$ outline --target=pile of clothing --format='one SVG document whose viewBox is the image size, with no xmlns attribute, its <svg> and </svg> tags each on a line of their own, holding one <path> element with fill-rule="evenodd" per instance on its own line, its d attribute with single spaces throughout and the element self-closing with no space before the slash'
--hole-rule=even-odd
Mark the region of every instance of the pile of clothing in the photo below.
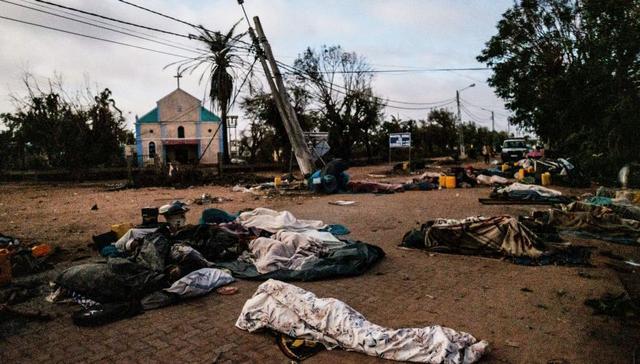
<svg viewBox="0 0 640 364">
<path fill-rule="evenodd" d="M 544 211 L 534 211 L 532 216 L 539 224 L 554 227 L 562 233 L 585 238 L 598 239 L 618 243 L 634 245 L 640 243 L 640 221 L 635 219 L 623 218 L 619 213 L 608 207 L 595 204 L 580 202 L 573 203 Z"/>
<path fill-rule="evenodd" d="M 288 211 L 274 211 L 263 207 L 233 215 L 217 210 L 204 212 L 199 225 L 183 225 L 181 221 L 152 228 L 133 228 L 119 238 L 112 232 L 94 237 L 94 246 L 106 257 L 105 261 L 77 265 L 64 270 L 53 282 L 55 290 L 49 300 L 72 299 L 84 308 L 72 316 L 77 325 L 97 325 L 132 316 L 141 312 L 174 304 L 184 299 L 206 294 L 223 285 L 231 283 L 235 277 L 263 280 L 274 277 L 283 280 L 312 280 L 361 274 L 385 256 L 379 247 L 364 243 L 338 239 L 336 235 L 350 232 L 342 225 L 326 225 L 323 221 L 298 219 Z"/>
<path fill-rule="evenodd" d="M 586 248 L 574 246 L 564 243 L 545 241 L 514 217 L 505 215 L 489 217 L 470 217 L 462 220 L 446 219 L 439 219 L 426 222 L 419 230 L 414 229 L 404 235 L 401 246 L 411 248 L 422 249 L 437 252 L 496 257 L 505 257 L 518 264 L 551 264 L 588 265 L 590 253 Z"/>
<path fill-rule="evenodd" d="M 385 359 L 411 362 L 464 364 L 477 362 L 488 350 L 488 342 L 479 340 L 467 333 L 436 325 L 417 328 L 392 329 L 383 327 L 370 322 L 361 314 L 343 302 L 333 298 L 318 298 L 313 293 L 292 285 L 275 280 L 268 280 L 259 286 L 256 292 L 245 304 L 235 326 L 251 333 L 265 328 L 297 339 L 314 340 L 329 349 L 340 349 L 358 352 Z"/>
<path fill-rule="evenodd" d="M 483 204 L 564 204 L 572 202 L 572 198 L 565 196 L 559 191 L 545 187 L 536 185 L 517 183 L 502 187 L 496 187 L 491 193 L 489 199 L 478 199 Z"/>
</svg>

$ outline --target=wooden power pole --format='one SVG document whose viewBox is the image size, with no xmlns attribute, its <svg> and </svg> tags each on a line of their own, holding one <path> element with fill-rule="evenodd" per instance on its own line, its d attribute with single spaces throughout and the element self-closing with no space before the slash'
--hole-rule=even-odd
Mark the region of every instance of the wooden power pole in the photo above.
<svg viewBox="0 0 640 364">
<path fill-rule="evenodd" d="M 314 170 L 314 165 L 312 156 L 305 141 L 303 132 L 294 110 L 289 100 L 287 92 L 278 66 L 275 60 L 270 46 L 258 17 L 253 18 L 257 33 L 259 38 L 257 38 L 252 28 L 249 28 L 249 33 L 257 48 L 257 53 L 263 68 L 278 110 L 285 127 L 287 133 L 299 167 L 303 175 L 310 175 Z"/>
</svg>

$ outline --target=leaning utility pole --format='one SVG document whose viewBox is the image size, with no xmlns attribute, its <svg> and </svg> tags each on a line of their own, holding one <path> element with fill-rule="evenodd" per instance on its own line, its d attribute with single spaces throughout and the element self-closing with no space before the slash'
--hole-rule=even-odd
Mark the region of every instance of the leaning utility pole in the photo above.
<svg viewBox="0 0 640 364">
<path fill-rule="evenodd" d="M 289 100 L 287 92 L 278 66 L 273 56 L 273 54 L 258 17 L 253 18 L 258 36 L 257 38 L 251 26 L 249 30 L 250 35 L 257 49 L 257 54 L 260 60 L 279 112 L 300 169 L 303 175 L 310 175 L 314 170 L 314 165 L 312 156 L 305 141 L 303 132 L 294 110 Z"/>
</svg>

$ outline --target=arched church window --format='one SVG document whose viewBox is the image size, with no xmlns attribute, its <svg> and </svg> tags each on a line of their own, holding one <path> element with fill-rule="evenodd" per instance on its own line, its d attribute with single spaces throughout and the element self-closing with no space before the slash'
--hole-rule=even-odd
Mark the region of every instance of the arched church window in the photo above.
<svg viewBox="0 0 640 364">
<path fill-rule="evenodd" d="M 154 142 L 152 141 L 153 142 L 149 142 L 148 149 L 149 158 L 154 158 L 156 154 L 156 146 Z"/>
</svg>

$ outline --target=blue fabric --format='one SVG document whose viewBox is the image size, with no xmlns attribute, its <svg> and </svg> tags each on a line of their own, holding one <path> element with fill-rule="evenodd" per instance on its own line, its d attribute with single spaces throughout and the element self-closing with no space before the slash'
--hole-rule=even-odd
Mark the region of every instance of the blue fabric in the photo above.
<svg viewBox="0 0 640 364">
<path fill-rule="evenodd" d="M 612 205 L 612 199 L 609 197 L 598 196 L 594 196 L 585 200 L 585 202 L 586 202 L 590 204 L 600 206 L 608 206 Z"/>
<path fill-rule="evenodd" d="M 118 250 L 115 245 L 106 245 L 100 250 L 100 254 L 104 257 L 124 257 L 125 255 Z"/>
<path fill-rule="evenodd" d="M 329 232 L 332 234 L 336 236 L 346 235 L 350 233 L 349 229 L 343 225 L 339 224 L 330 224 L 325 228 L 320 231 L 324 231 Z"/>
<path fill-rule="evenodd" d="M 199 224 L 215 223 L 215 224 L 231 222 L 237 218 L 237 215 L 230 214 L 223 210 L 213 208 L 209 208 L 204 210 L 199 221 Z"/>
</svg>

